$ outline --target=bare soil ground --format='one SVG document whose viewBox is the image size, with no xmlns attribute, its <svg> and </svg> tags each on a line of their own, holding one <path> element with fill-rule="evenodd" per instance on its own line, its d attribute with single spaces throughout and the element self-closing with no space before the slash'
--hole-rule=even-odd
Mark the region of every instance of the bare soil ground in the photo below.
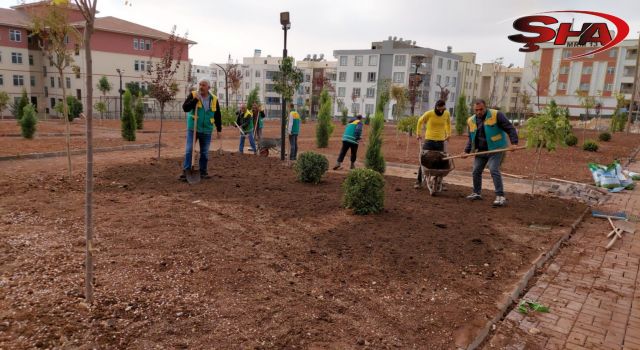
<svg viewBox="0 0 640 350">
<path fill-rule="evenodd" d="M 65 160 L 60 158 L 4 162 L 0 170 L 0 349 L 47 348 L 111 349 L 192 348 L 316 349 L 401 348 L 452 349 L 470 339 L 496 311 L 495 304 L 540 254 L 548 249 L 585 207 L 557 199 L 509 194 L 509 207 L 492 210 L 489 201 L 467 202 L 464 198 L 469 189 L 452 186 L 439 197 L 430 197 L 426 191 L 413 191 L 410 179 L 386 177 L 384 213 L 359 218 L 340 207 L 342 174 L 329 173 L 319 186 L 297 183 L 293 171 L 274 159 L 232 154 L 212 155 L 210 171 L 215 177 L 194 187 L 176 180 L 180 159 L 150 160 L 148 151 L 96 154 L 95 224 L 96 304 L 89 309 L 83 300 L 84 218 L 84 175 L 78 171 L 72 180 L 64 179 Z"/>
</svg>

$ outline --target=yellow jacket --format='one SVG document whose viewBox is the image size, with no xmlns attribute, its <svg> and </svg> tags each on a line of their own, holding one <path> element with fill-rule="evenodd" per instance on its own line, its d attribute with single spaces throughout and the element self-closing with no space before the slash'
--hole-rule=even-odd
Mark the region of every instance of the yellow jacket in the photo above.
<svg viewBox="0 0 640 350">
<path fill-rule="evenodd" d="M 426 124 L 425 140 L 442 141 L 446 140 L 451 134 L 451 120 L 449 111 L 445 110 L 442 116 L 437 116 L 434 110 L 429 110 L 422 115 L 418 120 L 416 132 L 419 135 L 422 129 L 423 124 Z"/>
</svg>

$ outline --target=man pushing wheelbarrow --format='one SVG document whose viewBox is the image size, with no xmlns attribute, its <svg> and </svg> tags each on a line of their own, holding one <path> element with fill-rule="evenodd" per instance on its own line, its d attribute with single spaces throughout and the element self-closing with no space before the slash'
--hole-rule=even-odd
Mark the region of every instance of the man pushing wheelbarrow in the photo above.
<svg viewBox="0 0 640 350">
<path fill-rule="evenodd" d="M 447 161 L 442 159 L 448 155 L 445 152 L 445 143 L 449 138 L 451 134 L 451 121 L 450 114 L 446 109 L 446 104 L 444 100 L 438 100 L 435 105 L 435 108 L 424 113 L 418 120 L 416 132 L 418 141 L 422 139 L 421 137 L 422 127 L 426 125 L 426 130 L 420 153 L 420 164 L 417 179 L 414 188 L 421 188 L 425 181 L 431 194 L 432 195 L 443 190 L 442 178 L 448 174 L 453 168 L 453 161 Z"/>
</svg>

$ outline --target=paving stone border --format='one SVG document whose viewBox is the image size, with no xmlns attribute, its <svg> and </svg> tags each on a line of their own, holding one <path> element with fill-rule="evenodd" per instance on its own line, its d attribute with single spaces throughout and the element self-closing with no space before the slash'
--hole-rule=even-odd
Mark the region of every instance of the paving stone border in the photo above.
<svg viewBox="0 0 640 350">
<path fill-rule="evenodd" d="M 486 323 L 485 327 L 478 333 L 473 341 L 466 347 L 459 347 L 458 349 L 472 350 L 476 349 L 486 340 L 494 325 L 501 321 L 511 310 L 515 306 L 515 302 L 523 295 L 530 281 L 535 275 L 537 270 L 543 266 L 548 260 L 556 255 L 563 243 L 569 240 L 575 232 L 577 227 L 584 219 L 588 212 L 592 209 L 588 206 L 577 219 L 572 224 L 565 234 L 545 253 L 543 253 L 534 261 L 532 265 L 519 281 L 513 291 L 507 295 L 497 303 L 498 311 L 497 315 Z"/>
</svg>

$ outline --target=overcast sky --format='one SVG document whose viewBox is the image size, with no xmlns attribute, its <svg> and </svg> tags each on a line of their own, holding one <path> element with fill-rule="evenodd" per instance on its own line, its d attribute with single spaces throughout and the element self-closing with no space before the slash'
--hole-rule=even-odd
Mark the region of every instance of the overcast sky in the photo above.
<svg viewBox="0 0 640 350">
<path fill-rule="evenodd" d="M 441 0 L 213 0 L 194 1 L 190 0 L 132 0 L 132 5 L 125 5 L 125 0 L 98 0 L 99 16 L 114 16 L 167 32 L 176 24 L 179 33 L 189 32 L 189 39 L 199 43 L 192 47 L 189 54 L 197 65 L 207 65 L 212 62 L 225 62 L 229 54 L 236 59 L 253 55 L 254 49 L 261 49 L 263 55 L 282 56 L 283 32 L 279 23 L 279 12 L 290 11 L 292 27 L 288 33 L 288 54 L 302 60 L 307 54 L 322 54 L 332 59 L 334 49 L 369 49 L 371 42 L 385 39 L 389 36 L 413 40 L 420 46 L 443 50 L 450 44 L 455 52 L 476 51 L 478 63 L 489 62 L 498 57 L 504 57 L 505 64 L 523 65 L 525 55 L 518 52 L 519 45 L 508 40 L 506 36 L 516 33 L 512 26 L 514 20 L 519 17 L 554 10 L 587 10 L 604 12 L 623 18 L 630 26 L 629 38 L 637 38 L 640 27 L 640 0 L 597 1 L 587 0 L 519 0 L 487 0 L 483 1 Z M 16 5 L 17 0 L 0 0 L 2 8 Z M 577 17 L 575 28 L 586 19 Z"/>
</svg>

